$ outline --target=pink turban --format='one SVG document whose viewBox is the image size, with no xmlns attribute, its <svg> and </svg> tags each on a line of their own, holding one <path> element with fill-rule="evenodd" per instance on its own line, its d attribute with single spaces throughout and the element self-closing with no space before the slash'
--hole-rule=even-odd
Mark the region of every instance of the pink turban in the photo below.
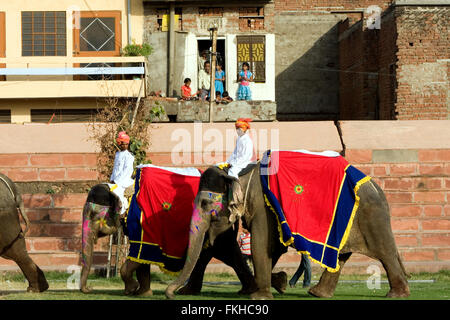
<svg viewBox="0 0 450 320">
<path fill-rule="evenodd" d="M 118 144 L 120 144 L 124 143 L 128 144 L 130 140 L 130 138 L 126 133 L 125 131 L 122 131 L 118 133 L 118 136 L 116 140 Z"/>
</svg>

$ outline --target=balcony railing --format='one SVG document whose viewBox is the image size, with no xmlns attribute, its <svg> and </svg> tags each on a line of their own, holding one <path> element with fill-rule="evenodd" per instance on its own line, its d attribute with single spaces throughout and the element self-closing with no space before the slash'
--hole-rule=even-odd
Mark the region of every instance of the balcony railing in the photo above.
<svg viewBox="0 0 450 320">
<path fill-rule="evenodd" d="M 141 85 L 146 77 L 145 57 L 51 57 L 51 61 L 48 57 L 22 57 L 18 58 L 0 58 L 0 78 L 7 79 L 0 82 L 0 98 L 52 98 L 75 97 L 132 97 L 145 96 L 145 85 Z M 122 66 L 110 66 L 119 64 Z"/>
</svg>

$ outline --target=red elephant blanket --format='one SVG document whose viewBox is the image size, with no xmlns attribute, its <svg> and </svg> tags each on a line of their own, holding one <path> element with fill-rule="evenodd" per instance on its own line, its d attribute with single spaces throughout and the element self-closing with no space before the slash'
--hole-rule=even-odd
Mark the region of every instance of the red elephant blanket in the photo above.
<svg viewBox="0 0 450 320">
<path fill-rule="evenodd" d="M 261 162 L 261 171 L 260 175 L 266 203 L 271 210 L 276 215 L 279 227 L 280 241 L 286 246 L 291 245 L 299 252 L 308 254 L 313 261 L 326 268 L 331 272 L 335 272 L 339 270 L 338 258 L 339 252 L 345 244 L 356 212 L 359 204 L 358 188 L 370 178 L 352 166 L 342 157 L 335 153 L 330 156 L 316 153 L 289 151 L 272 151 L 268 150 Z"/>
<path fill-rule="evenodd" d="M 197 193 L 201 174 L 199 170 L 192 168 L 171 168 L 146 165 L 137 168 L 135 184 L 135 192 L 131 200 L 127 218 L 127 226 L 130 245 L 128 259 L 142 263 L 150 263 L 159 265 L 162 270 L 169 273 L 176 273 L 182 269 L 185 261 L 185 254 L 188 246 L 190 223 L 194 204 L 194 200 Z"/>
</svg>

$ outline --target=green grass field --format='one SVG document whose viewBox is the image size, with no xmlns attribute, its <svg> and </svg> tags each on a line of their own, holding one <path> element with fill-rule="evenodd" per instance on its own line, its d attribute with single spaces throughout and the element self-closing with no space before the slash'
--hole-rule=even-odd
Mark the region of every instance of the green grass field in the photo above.
<svg viewBox="0 0 450 320">
<path fill-rule="evenodd" d="M 70 274 L 59 272 L 46 272 L 46 276 L 50 286 L 49 290 L 43 293 L 26 293 L 27 284 L 21 273 L 8 273 L 0 273 L 0 300 L 158 300 L 165 299 L 164 292 L 167 286 L 174 278 L 159 272 L 152 273 L 152 284 L 153 296 L 142 297 L 138 296 L 127 296 L 123 294 L 124 285 L 120 278 L 116 277 L 108 279 L 91 274 L 88 283 L 95 290 L 89 294 L 82 294 L 79 290 L 67 288 L 67 280 Z M 450 271 L 442 271 L 437 273 L 428 273 L 412 274 L 409 280 L 411 295 L 407 300 L 450 300 Z M 201 295 L 195 296 L 177 296 L 177 300 L 247 300 L 249 296 L 240 296 L 236 293 L 241 287 L 237 278 L 234 274 L 222 273 L 220 274 L 206 274 Z M 380 289 L 368 289 L 366 282 L 368 275 L 342 275 L 332 300 L 367 300 L 384 299 L 389 287 L 386 278 L 382 276 Z M 296 288 L 287 288 L 285 293 L 281 295 L 273 289 L 274 299 L 279 300 L 318 300 L 308 294 L 306 289 L 302 287 L 301 278 Z M 313 275 L 313 285 L 318 281 L 319 275 Z"/>
</svg>

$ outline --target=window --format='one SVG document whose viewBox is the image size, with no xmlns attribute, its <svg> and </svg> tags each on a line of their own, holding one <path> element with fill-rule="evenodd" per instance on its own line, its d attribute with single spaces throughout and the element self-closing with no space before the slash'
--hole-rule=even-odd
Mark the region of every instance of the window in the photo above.
<svg viewBox="0 0 450 320">
<path fill-rule="evenodd" d="M 45 123 L 78 122 L 88 122 L 92 121 L 93 117 L 97 113 L 97 109 L 31 109 L 31 122 Z"/>
<path fill-rule="evenodd" d="M 121 11 L 83 11 L 78 14 L 74 13 L 74 19 L 79 20 L 74 22 L 74 52 L 75 56 L 120 56 L 121 40 Z"/>
<path fill-rule="evenodd" d="M 237 64 L 238 72 L 242 70 L 242 66 L 243 62 L 248 62 L 250 66 L 250 71 L 253 73 L 255 82 L 265 82 L 265 36 L 237 36 Z"/>
<path fill-rule="evenodd" d="M 0 123 L 11 123 L 11 110 L 0 110 Z"/>
<path fill-rule="evenodd" d="M 32 12 L 28 11 L 24 11 L 22 14 L 22 56 L 66 56 L 66 13 L 63 11 L 36 11 Z"/>
<path fill-rule="evenodd" d="M 157 17 L 158 31 L 165 31 L 163 32 L 169 31 L 169 9 L 165 8 L 160 8 L 158 9 L 157 10 Z M 182 9 L 180 8 L 175 8 L 175 13 L 174 17 L 175 21 L 175 30 L 180 31 L 182 30 Z"/>
<path fill-rule="evenodd" d="M 239 10 L 239 31 L 260 30 L 264 30 L 264 8 L 260 7 L 241 7 Z"/>
</svg>

